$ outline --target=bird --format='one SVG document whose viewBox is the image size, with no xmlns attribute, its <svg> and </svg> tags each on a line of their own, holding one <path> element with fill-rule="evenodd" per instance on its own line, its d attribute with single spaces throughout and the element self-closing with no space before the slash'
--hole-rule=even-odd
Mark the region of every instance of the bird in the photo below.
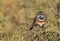
<svg viewBox="0 0 60 41">
<path fill-rule="evenodd" d="M 30 28 L 31 31 L 33 28 L 33 26 L 40 25 L 38 26 L 43 27 L 44 23 L 45 25 L 46 18 L 42 11 L 38 12 L 34 18 L 34 20 Z"/>
</svg>

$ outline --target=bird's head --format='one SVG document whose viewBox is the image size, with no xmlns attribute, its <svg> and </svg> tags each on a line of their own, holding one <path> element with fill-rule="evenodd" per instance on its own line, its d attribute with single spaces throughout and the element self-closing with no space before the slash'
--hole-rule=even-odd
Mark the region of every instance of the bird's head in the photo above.
<svg viewBox="0 0 60 41">
<path fill-rule="evenodd" d="M 44 20 L 45 18 L 45 14 L 44 16 L 43 12 L 39 11 L 41 12 L 38 12 L 36 18 L 40 20 Z"/>
<path fill-rule="evenodd" d="M 44 13 L 41 11 L 36 13 L 38 14 L 36 15 L 42 15 Z"/>
</svg>

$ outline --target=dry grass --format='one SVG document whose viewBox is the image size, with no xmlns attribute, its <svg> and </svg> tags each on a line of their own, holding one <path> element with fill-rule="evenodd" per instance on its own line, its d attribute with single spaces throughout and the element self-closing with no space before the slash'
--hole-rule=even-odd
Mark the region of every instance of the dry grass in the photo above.
<svg viewBox="0 0 60 41">
<path fill-rule="evenodd" d="M 0 41 L 60 41 L 60 31 L 59 33 L 60 29 L 60 25 L 59 27 L 60 23 L 59 17 L 58 19 L 56 18 L 59 16 L 56 16 L 60 14 L 57 12 L 57 8 L 55 7 L 57 7 L 57 3 L 60 3 L 60 1 L 58 0 L 0 0 Z M 42 12 L 46 15 L 47 19 L 45 20 L 47 20 L 45 25 L 44 28 L 41 28 L 37 26 L 36 27 L 34 26 L 33 30 L 29 31 L 31 30 L 27 30 L 29 29 L 31 24 L 32 24 L 33 19 L 30 18 L 34 18 L 37 12 L 41 10 L 42 11 L 44 11 Z"/>
</svg>

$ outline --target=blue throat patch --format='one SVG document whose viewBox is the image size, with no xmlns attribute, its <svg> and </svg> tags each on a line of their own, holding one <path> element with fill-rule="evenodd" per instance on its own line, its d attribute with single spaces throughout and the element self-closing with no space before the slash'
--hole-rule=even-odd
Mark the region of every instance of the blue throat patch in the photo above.
<svg viewBox="0 0 60 41">
<path fill-rule="evenodd" d="M 38 20 L 42 20 L 46 17 L 43 15 L 38 15 L 40 16 L 36 19 Z"/>
</svg>

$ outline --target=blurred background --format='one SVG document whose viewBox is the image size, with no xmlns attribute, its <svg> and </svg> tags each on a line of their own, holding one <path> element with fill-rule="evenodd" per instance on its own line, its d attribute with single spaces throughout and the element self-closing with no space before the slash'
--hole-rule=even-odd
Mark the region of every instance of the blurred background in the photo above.
<svg viewBox="0 0 60 41">
<path fill-rule="evenodd" d="M 0 0 L 0 41 L 60 41 L 60 0 Z M 37 12 L 38 12 L 41 11 L 46 15 L 46 22 L 43 28 L 37 26 L 33 26 L 35 27 L 31 30 L 28 29 L 30 28 L 33 21 L 33 18 L 36 16 Z"/>
</svg>

